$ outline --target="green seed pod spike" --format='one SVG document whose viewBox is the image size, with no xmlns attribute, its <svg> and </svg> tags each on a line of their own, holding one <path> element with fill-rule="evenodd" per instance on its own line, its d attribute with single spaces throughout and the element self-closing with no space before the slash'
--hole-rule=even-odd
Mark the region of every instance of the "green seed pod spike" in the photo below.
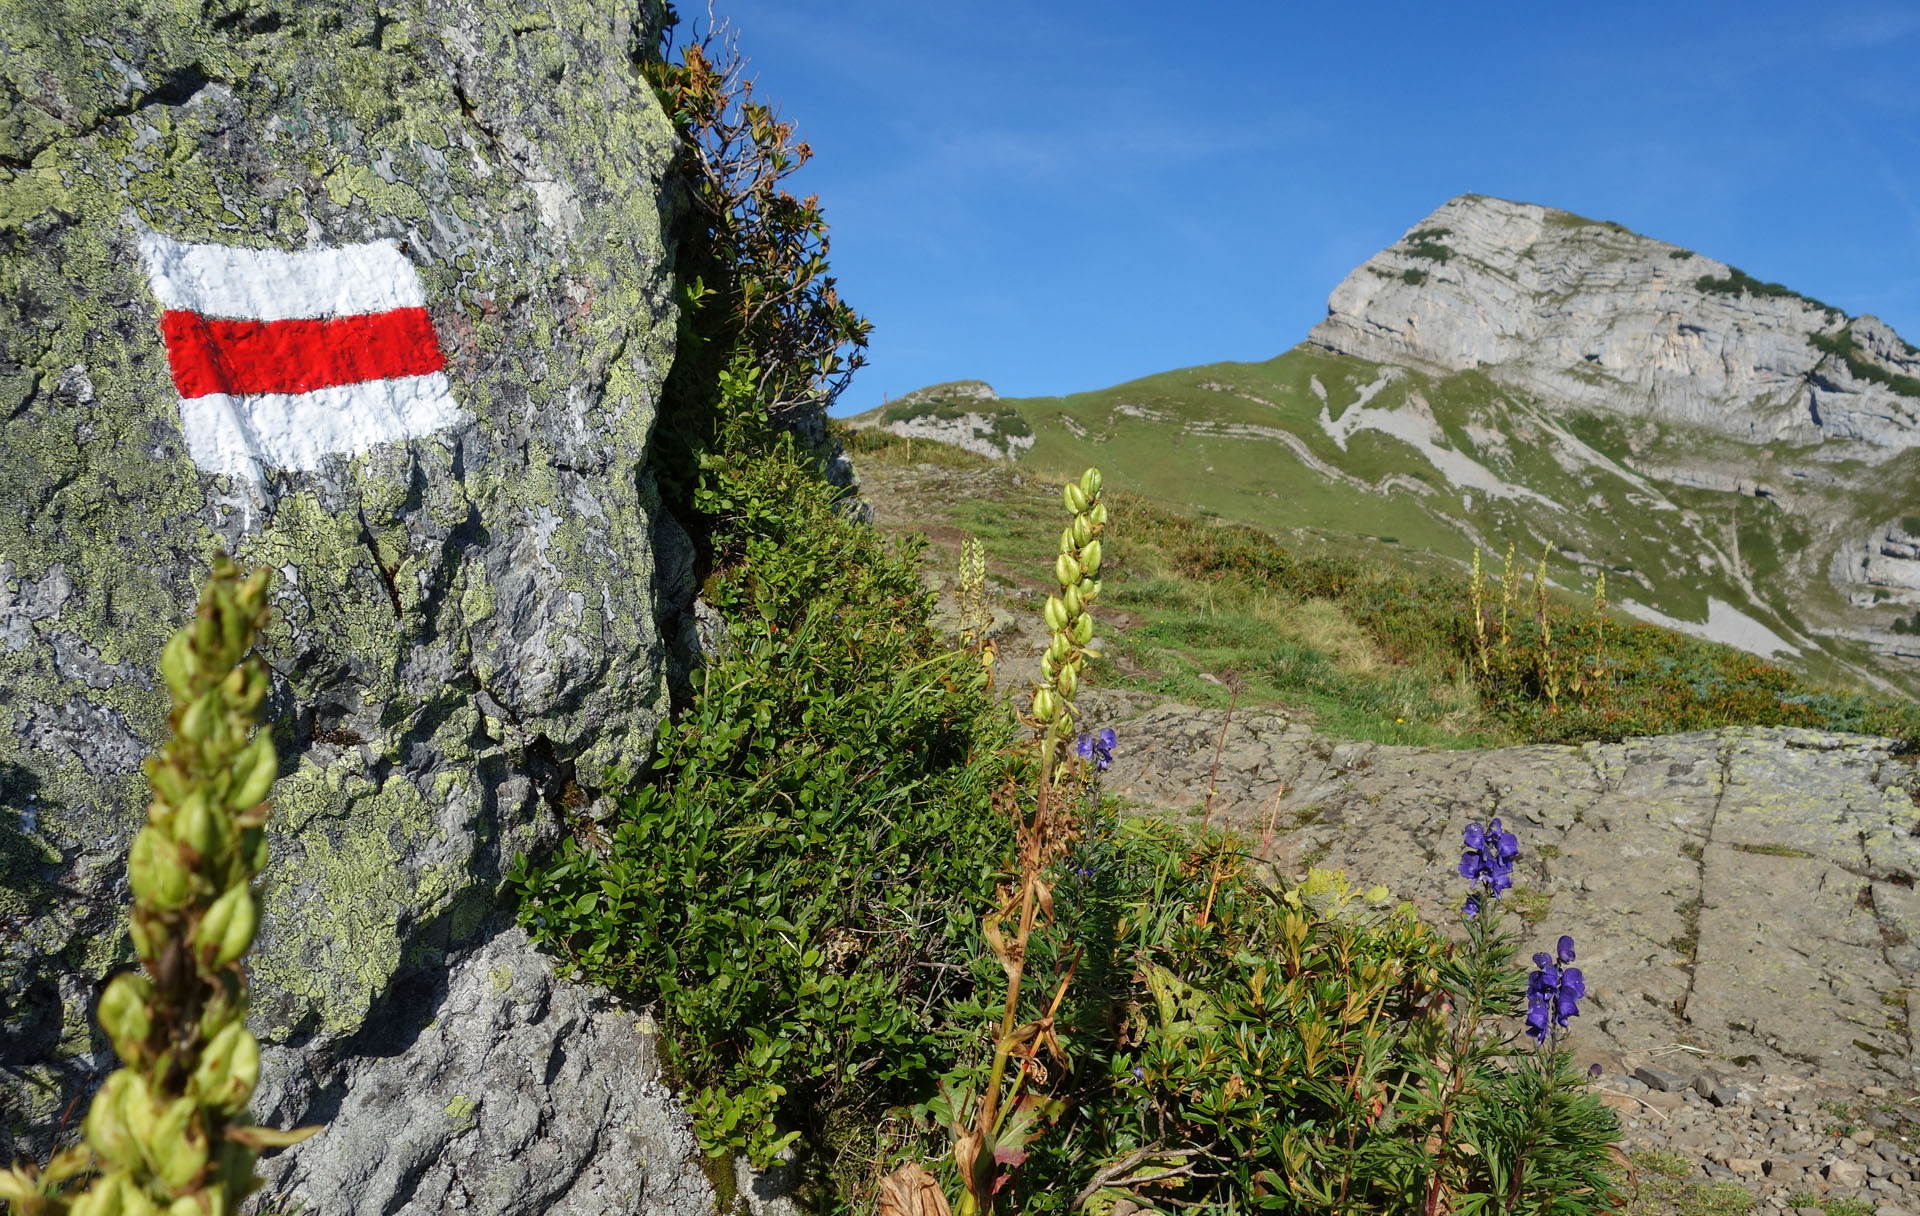
<svg viewBox="0 0 1920 1216">
<path fill-rule="evenodd" d="M 1090 516 L 1084 512 L 1076 516 L 1070 528 L 1071 535 L 1077 546 L 1084 546 L 1093 540 L 1093 526 Z"/>
<path fill-rule="evenodd" d="M 98 1009 L 98 1021 L 112 1043 L 116 1052 L 123 1060 L 136 1061 L 143 1059 L 146 1053 L 145 1043 L 152 1029 L 151 1007 L 155 991 L 145 976 L 134 973 L 123 973 L 113 978 L 101 996 Z"/>
<path fill-rule="evenodd" d="M 1095 467 L 1090 467 L 1084 471 L 1079 483 L 1080 488 L 1085 496 L 1091 499 L 1095 497 L 1100 493 L 1102 482 L 1100 471 Z"/>
<path fill-rule="evenodd" d="M 1079 557 L 1082 573 L 1089 578 L 1098 573 L 1103 555 L 1100 539 L 1094 538 L 1087 542 Z"/>
<path fill-rule="evenodd" d="M 1070 618 L 1065 609 L 1064 603 L 1058 595 L 1049 596 L 1044 608 L 1044 615 L 1046 623 L 1050 630 L 1062 630 L 1068 627 Z"/>
<path fill-rule="evenodd" d="M 1080 614 L 1082 607 L 1082 597 L 1077 586 L 1067 586 L 1061 595 L 1061 599 L 1069 621 Z"/>
<path fill-rule="evenodd" d="M 1033 716 L 1042 723 L 1053 721 L 1059 709 L 1059 702 L 1054 692 L 1047 688 L 1039 688 L 1035 692 L 1032 703 Z"/>
<path fill-rule="evenodd" d="M 1075 619 L 1072 630 L 1072 638 L 1075 645 L 1086 646 L 1091 642 L 1093 631 L 1093 621 L 1090 614 L 1082 613 Z"/>
<path fill-rule="evenodd" d="M 1070 482 L 1063 487 L 1063 499 L 1067 510 L 1072 513 L 1077 514 L 1087 509 L 1087 496 L 1078 484 Z"/>
<path fill-rule="evenodd" d="M 259 1045 L 246 1029 L 247 977 L 239 962 L 255 940 L 260 913 L 250 883 L 268 858 L 263 825 L 277 761 L 269 735 L 254 728 L 271 680 L 262 662 L 247 655 L 267 619 L 269 575 L 264 569 L 241 581 L 237 567 L 224 557 L 217 560 L 193 621 L 175 633 L 163 651 L 162 668 L 172 698 L 172 738 L 144 765 L 156 796 L 129 852 L 128 872 L 135 899 L 129 929 L 147 973 L 116 976 L 101 997 L 99 1020 L 123 1060 L 89 1107 L 84 1134 L 104 1171 L 81 1196 L 47 1195 L 46 1213 L 94 1216 L 232 1216 L 253 1185 L 252 1164 L 263 1145 L 295 1143 L 317 1128 L 285 1133 L 254 1126 L 245 1112 L 259 1076 Z"/>
<path fill-rule="evenodd" d="M 1070 555 L 1063 553 L 1056 558 L 1055 571 L 1057 580 L 1062 587 L 1069 588 L 1078 584 L 1081 576 L 1081 569 L 1078 562 Z"/>
</svg>

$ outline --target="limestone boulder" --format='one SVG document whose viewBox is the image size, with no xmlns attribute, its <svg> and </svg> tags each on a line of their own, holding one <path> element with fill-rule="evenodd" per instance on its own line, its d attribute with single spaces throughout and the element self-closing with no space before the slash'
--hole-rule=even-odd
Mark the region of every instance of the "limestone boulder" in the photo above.
<svg viewBox="0 0 1920 1216">
<path fill-rule="evenodd" d="M 668 702 L 669 640 L 689 635 L 690 549 L 650 485 L 645 456 L 675 328 L 660 206 L 673 131 L 635 66 L 658 36 L 658 4 L 562 0 L 530 7 L 484 0 L 219 0 L 188 6 L 42 0 L 0 6 L 0 542 L 0 1159 L 42 1152 L 64 1109 L 112 1064 L 91 1023 L 95 984 L 132 957 L 124 936 L 124 852 L 145 811 L 141 757 L 163 737 L 167 701 L 154 673 L 162 642 L 189 614 L 216 549 L 277 570 L 274 619 L 264 643 L 281 761 L 255 976 L 255 1027 L 264 1040 L 310 1060 L 341 1051 L 411 990 L 443 983 L 445 961 L 497 931 L 500 882 L 517 852 L 550 838 L 614 765 L 639 765 Z M 382 363 L 354 333 L 363 311 L 413 335 L 415 366 Z M 233 353 L 263 334 L 336 344 L 322 376 L 271 342 L 242 375 Z"/>
</svg>

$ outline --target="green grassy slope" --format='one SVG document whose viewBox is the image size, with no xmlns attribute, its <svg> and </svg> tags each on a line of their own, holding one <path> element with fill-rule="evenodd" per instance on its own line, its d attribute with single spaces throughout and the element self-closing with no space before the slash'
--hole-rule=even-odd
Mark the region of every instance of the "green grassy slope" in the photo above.
<svg viewBox="0 0 1920 1216">
<path fill-rule="evenodd" d="M 1415 570 L 1465 566 L 1477 545 L 1492 558 L 1514 544 L 1530 567 L 1547 547 L 1549 580 L 1584 595 L 1604 569 L 1610 595 L 1704 629 L 1716 599 L 1724 638 L 1728 607 L 1744 617 L 1742 636 L 1785 643 L 1771 659 L 1819 683 L 1915 693 L 1920 680 L 1824 626 L 1861 615 L 1825 577 L 1825 564 L 1836 544 L 1895 514 L 1920 472 L 1920 449 L 1900 454 L 1871 469 L 1855 461 L 1811 464 L 1809 451 L 1749 446 L 1679 426 L 1613 417 L 1549 412 L 1475 372 L 1438 376 L 1381 366 L 1303 345 L 1264 363 L 1224 363 L 1179 370 L 1064 398 L 1001 399 L 986 409 L 1015 413 L 1037 441 L 1018 461 L 1038 471 L 1076 470 L 1092 462 L 1151 501 Z M 1792 512 L 1772 498 L 1639 476 L 1632 469 L 1724 468 L 1796 502 Z"/>
</svg>

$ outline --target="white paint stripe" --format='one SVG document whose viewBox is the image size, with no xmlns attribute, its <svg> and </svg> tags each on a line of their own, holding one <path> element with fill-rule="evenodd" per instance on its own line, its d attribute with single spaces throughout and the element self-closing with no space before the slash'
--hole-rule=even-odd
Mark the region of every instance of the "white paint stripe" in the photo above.
<svg viewBox="0 0 1920 1216">
<path fill-rule="evenodd" d="M 201 471 L 261 482 L 263 468 L 316 469 L 327 455 L 354 456 L 376 445 L 420 436 L 457 424 L 460 414 L 444 372 L 420 376 L 363 382 L 297 394 L 211 395 L 181 401 L 182 424 L 190 455 Z"/>
<path fill-rule="evenodd" d="M 293 252 L 184 243 L 144 230 L 138 240 L 152 290 L 167 310 L 189 311 L 212 317 L 266 321 L 358 315 L 426 305 L 416 269 L 393 241 Z"/>
</svg>

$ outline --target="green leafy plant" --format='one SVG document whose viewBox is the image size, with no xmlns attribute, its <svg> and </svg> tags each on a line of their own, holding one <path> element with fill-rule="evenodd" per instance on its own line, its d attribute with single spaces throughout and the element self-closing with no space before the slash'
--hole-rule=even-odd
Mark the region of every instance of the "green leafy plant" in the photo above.
<svg viewBox="0 0 1920 1216">
<path fill-rule="evenodd" d="M 618 807 L 602 824 L 584 822 L 550 859 L 520 858 L 512 876 L 530 932 L 593 978 L 658 1006 L 675 1068 L 696 1095 L 697 1129 L 708 1152 L 740 1151 L 764 1165 L 803 1128 L 812 1132 L 870 1117 L 939 1073 L 938 1016 L 972 977 L 955 965 L 989 901 L 1008 829 L 989 807 L 1012 727 L 991 710 L 979 661 L 936 644 L 913 545 L 893 545 L 834 511 L 836 493 L 788 442 L 761 456 L 736 450 L 707 454 L 698 499 L 711 513 L 717 567 L 704 590 L 729 622 L 728 647 L 698 674 L 692 705 L 657 732 L 651 763 L 640 774 L 607 776 Z"/>
<path fill-rule="evenodd" d="M 1831 334 L 1809 334 L 1809 341 L 1816 349 L 1840 359 L 1855 378 L 1880 384 L 1903 396 L 1920 398 L 1920 378 L 1898 374 L 1861 356 L 1850 324 Z"/>
<path fill-rule="evenodd" d="M 85 1142 L 59 1153 L 43 1170 L 20 1166 L 0 1175 L 0 1192 L 17 1216 L 148 1216 L 228 1216 L 263 1181 L 252 1173 L 258 1149 L 300 1142 L 320 1128 L 281 1132 L 254 1124 L 247 1110 L 260 1070 L 259 1046 L 245 1024 L 249 986 L 243 960 L 255 936 L 259 910 L 251 884 L 267 861 L 266 802 L 278 765 L 269 732 L 253 732 L 270 680 L 260 659 L 246 657 L 269 614 L 267 569 L 243 578 L 224 555 L 216 560 L 194 621 L 172 636 L 160 664 L 172 701 L 170 739 L 144 766 L 154 798 L 130 850 L 128 873 L 134 899 L 128 927 L 142 970 L 115 975 L 101 995 L 98 1018 L 123 1065 L 108 1077 L 92 1101 L 84 1126 Z M 59 1187 L 92 1169 L 99 1173 L 83 1193 L 63 1196 Z"/>
<path fill-rule="evenodd" d="M 1695 280 L 1695 287 L 1700 291 L 1714 294 L 1747 295 L 1796 299 L 1830 314 L 1841 315 L 1839 310 L 1795 291 L 1779 283 L 1760 281 L 1736 267 L 1729 267 L 1725 277 L 1701 276 Z"/>
<path fill-rule="evenodd" d="M 1560 1037 L 1583 987 L 1565 939 L 1530 978 L 1514 965 L 1515 939 L 1502 928 L 1498 883 L 1510 872 L 1518 845 L 1496 824 L 1469 853 L 1489 862 L 1463 945 L 1448 942 L 1380 887 L 1358 892 L 1340 872 L 1312 870 L 1304 883 L 1278 894 L 1262 880 L 1237 838 L 1148 820 L 1122 821 L 1094 876 L 1088 852 L 1069 855 L 1058 891 L 1061 919 L 1090 916 L 1110 891 L 1120 891 L 1117 951 L 1125 974 L 1115 1019 L 1094 1011 L 1065 1028 L 1078 1067 L 1056 1097 L 1064 1109 L 1056 1133 L 1036 1141 L 1012 1197 L 1024 1211 L 1110 1211 L 1121 1201 L 1160 1210 L 1344 1212 L 1593 1212 L 1615 1201 L 1618 1123 L 1570 1070 Z"/>
</svg>

